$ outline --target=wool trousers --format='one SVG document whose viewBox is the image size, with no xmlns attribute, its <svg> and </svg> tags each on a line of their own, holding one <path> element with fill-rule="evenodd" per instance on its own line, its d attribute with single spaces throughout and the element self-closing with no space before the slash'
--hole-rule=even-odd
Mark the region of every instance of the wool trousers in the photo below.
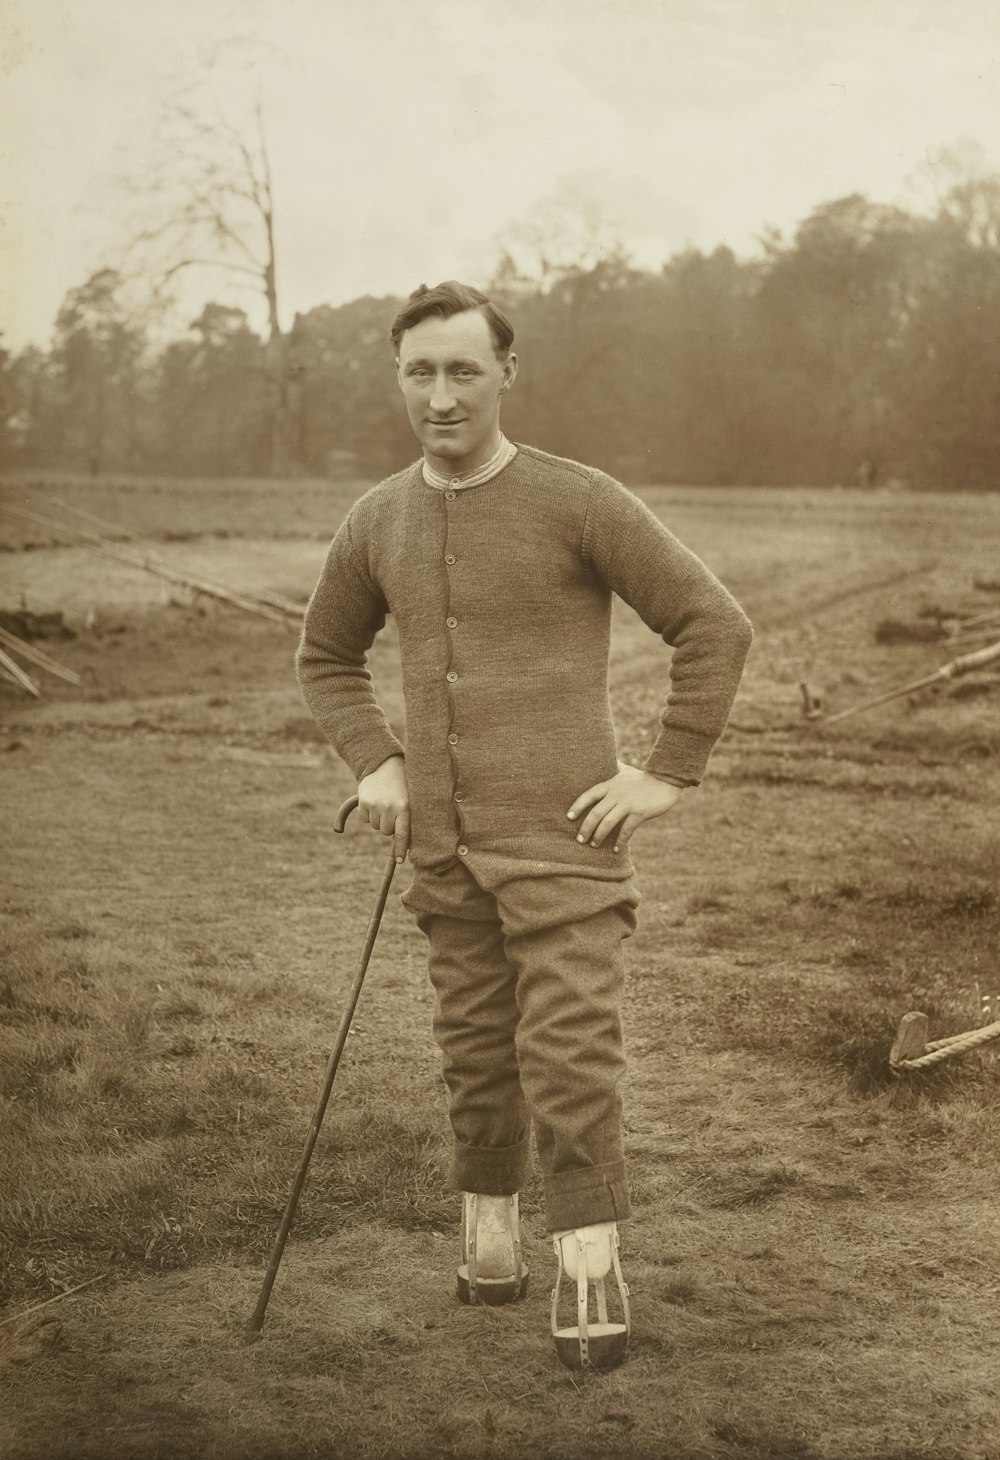
<svg viewBox="0 0 1000 1460">
<path fill-rule="evenodd" d="M 624 969 L 622 940 L 633 933 L 638 896 L 631 883 L 560 875 L 515 879 L 487 891 L 465 864 L 454 863 L 439 871 L 419 871 L 403 899 L 429 941 L 429 974 L 435 993 L 434 1036 L 442 1052 L 454 1141 L 451 1177 L 456 1189 L 503 1196 L 518 1191 L 525 1177 L 532 1123 L 543 1177 L 548 1228 L 556 1230 L 627 1218 L 630 1212 L 622 1137 L 620 1085 L 625 1066 L 620 1011 Z"/>
</svg>

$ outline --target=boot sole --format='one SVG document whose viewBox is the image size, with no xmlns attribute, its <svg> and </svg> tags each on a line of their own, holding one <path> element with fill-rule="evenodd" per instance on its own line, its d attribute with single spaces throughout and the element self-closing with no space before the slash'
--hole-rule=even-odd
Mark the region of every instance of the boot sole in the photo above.
<svg viewBox="0 0 1000 1460">
<path fill-rule="evenodd" d="M 525 1267 L 519 1284 L 513 1275 L 507 1278 L 493 1279 L 477 1278 L 476 1288 L 477 1302 L 493 1306 L 499 1306 L 523 1300 L 527 1293 L 529 1273 Z M 460 1301 L 466 1304 L 473 1303 L 467 1265 L 463 1264 L 457 1271 L 457 1291 Z"/>
<path fill-rule="evenodd" d="M 629 1334 L 624 1324 L 598 1324 L 589 1325 L 588 1336 L 588 1367 L 600 1370 L 609 1370 L 621 1365 L 627 1354 Z M 569 1370 L 580 1370 L 585 1367 L 581 1360 L 579 1328 L 575 1327 L 556 1330 L 553 1335 L 558 1357 Z"/>
</svg>

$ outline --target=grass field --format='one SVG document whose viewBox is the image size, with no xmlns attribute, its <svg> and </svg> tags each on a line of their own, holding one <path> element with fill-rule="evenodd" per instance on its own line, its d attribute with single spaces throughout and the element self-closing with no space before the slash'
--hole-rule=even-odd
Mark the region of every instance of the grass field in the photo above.
<svg viewBox="0 0 1000 1460">
<path fill-rule="evenodd" d="M 930 607 L 992 606 L 1000 498 L 648 488 L 647 501 L 732 586 L 758 630 L 743 689 L 705 785 L 635 839 L 643 920 L 629 947 L 627 1136 L 636 1213 L 622 1236 L 636 1319 L 629 1364 L 610 1376 L 575 1377 L 558 1366 L 546 1326 L 552 1267 L 535 1174 L 523 1196 L 530 1298 L 514 1310 L 463 1309 L 453 1297 L 459 1206 L 444 1184 L 449 1140 L 419 934 L 392 898 L 260 1344 L 241 1343 L 345 998 L 384 855 L 380 839 L 359 827 L 334 835 L 334 810 L 355 787 L 307 718 L 291 673 L 294 633 L 89 555 L 63 535 L 0 517 L 0 607 L 63 611 L 77 638 L 44 646 L 84 677 L 80 689 L 46 677 L 40 702 L 0 686 L 5 859 L 0 1027 L 0 1454 L 7 1460 L 129 1460 L 150 1457 L 539 1457 L 543 1460 L 997 1460 L 1000 1357 L 1000 1065 L 988 1051 L 896 1079 L 887 1052 L 902 1013 L 923 1008 L 937 1037 L 977 1025 L 979 992 L 1000 992 L 1000 694 L 996 678 L 960 680 L 833 726 L 801 720 L 798 683 L 806 679 L 832 711 L 952 658 L 947 644 L 876 644 L 876 624 Z M 61 517 L 64 499 L 158 537 L 166 562 L 199 564 L 237 586 L 306 595 L 354 484 L 10 482 L 0 486 L 2 502 Z M 664 647 L 624 608 L 614 624 L 613 697 L 626 759 L 643 755 L 667 681 Z M 391 718 L 403 724 L 391 624 L 371 661 Z M 33 1313 L 32 1306 L 105 1272 L 102 1282 Z"/>
</svg>

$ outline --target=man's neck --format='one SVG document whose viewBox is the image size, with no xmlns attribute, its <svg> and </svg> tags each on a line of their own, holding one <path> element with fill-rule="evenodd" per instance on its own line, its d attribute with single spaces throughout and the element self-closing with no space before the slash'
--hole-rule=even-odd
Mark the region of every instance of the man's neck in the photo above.
<svg viewBox="0 0 1000 1460">
<path fill-rule="evenodd" d="M 444 457 L 439 457 L 425 450 L 423 458 L 433 471 L 442 476 L 461 478 L 472 474 L 488 463 L 500 451 L 503 436 L 498 425 L 496 430 L 485 444 L 471 457 L 457 461 Z"/>
</svg>

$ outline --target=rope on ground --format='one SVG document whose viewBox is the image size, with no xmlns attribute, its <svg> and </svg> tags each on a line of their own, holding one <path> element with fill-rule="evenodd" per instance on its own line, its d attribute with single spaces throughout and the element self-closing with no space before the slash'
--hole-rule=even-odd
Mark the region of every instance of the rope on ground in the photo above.
<svg viewBox="0 0 1000 1460">
<path fill-rule="evenodd" d="M 928 1019 L 923 1013 L 909 1013 L 903 1017 L 890 1053 L 890 1067 L 894 1073 L 926 1067 L 985 1044 L 1000 1037 L 1000 1020 L 975 1030 L 934 1041 L 927 1041 Z"/>
</svg>

